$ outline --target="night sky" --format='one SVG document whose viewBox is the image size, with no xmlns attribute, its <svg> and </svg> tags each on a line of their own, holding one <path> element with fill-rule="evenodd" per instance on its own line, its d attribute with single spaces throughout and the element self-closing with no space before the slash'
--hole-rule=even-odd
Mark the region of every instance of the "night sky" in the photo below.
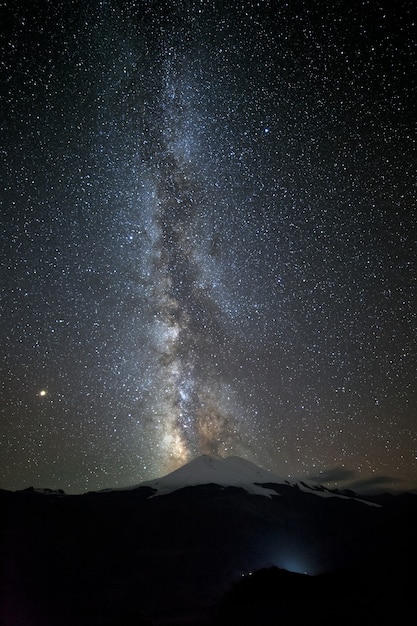
<svg viewBox="0 0 417 626">
<path fill-rule="evenodd" d="M 0 3 L 1 184 L 1 317 L 0 488 L 19 489 L 33 485 L 75 492 L 134 484 L 168 472 L 201 454 L 242 456 L 284 477 L 314 477 L 330 486 L 404 488 L 417 487 L 416 284 L 416 17 L 412 1 L 342 0 L 235 1 L 7 0 Z"/>
</svg>

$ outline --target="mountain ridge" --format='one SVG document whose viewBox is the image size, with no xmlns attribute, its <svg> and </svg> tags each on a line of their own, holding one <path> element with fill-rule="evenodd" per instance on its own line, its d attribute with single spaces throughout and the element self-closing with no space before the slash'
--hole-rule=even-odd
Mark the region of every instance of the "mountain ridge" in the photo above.
<svg viewBox="0 0 417 626">
<path fill-rule="evenodd" d="M 208 455 L 201 455 L 166 475 L 152 480 L 142 482 L 139 486 L 146 486 L 156 489 L 159 496 L 182 488 L 208 484 L 213 484 L 223 487 L 240 487 L 249 493 L 271 497 L 278 494 L 275 490 L 263 487 L 260 484 L 272 483 L 278 484 L 284 481 L 272 472 L 259 467 L 250 461 L 236 456 L 231 456 L 220 458 Z"/>
<path fill-rule="evenodd" d="M 260 603 L 265 602 L 264 589 L 271 599 L 271 613 L 263 624 L 276 623 L 281 611 L 275 600 L 278 593 L 287 607 L 292 620 L 290 594 L 311 590 L 311 596 L 331 584 L 337 595 L 339 583 L 352 590 L 359 576 L 364 582 L 364 591 L 358 592 L 358 599 L 369 599 L 369 609 L 373 610 L 372 598 L 383 588 L 386 596 L 393 585 L 401 591 L 406 582 L 412 580 L 417 554 L 415 531 L 417 523 L 417 497 L 383 498 L 381 507 L 365 506 L 355 498 L 329 495 L 324 488 L 301 483 L 261 483 L 261 487 L 273 491 L 276 496 L 263 497 L 245 490 L 245 481 L 272 477 L 245 459 L 203 457 L 165 477 L 173 490 L 161 490 L 142 484 L 133 489 L 96 492 L 68 496 L 44 491 L 0 492 L 3 528 L 0 534 L 0 552 L 3 566 L 0 570 L 0 617 L 11 617 L 4 626 L 17 626 L 15 615 L 25 610 L 27 619 L 17 623 L 34 626 L 110 626 L 121 625 L 120 612 L 134 614 L 136 624 L 142 624 L 138 614 L 144 610 L 157 625 L 185 623 L 204 625 L 223 597 L 237 582 L 261 569 L 273 567 L 300 574 L 309 573 L 306 578 L 271 573 L 252 577 L 255 588 L 245 585 L 225 603 L 226 623 L 237 623 L 235 611 L 247 612 L 240 599 L 251 596 L 257 620 Z M 241 485 L 218 485 L 212 480 L 229 480 L 232 473 Z M 315 609 L 318 620 L 322 615 L 319 595 Z M 199 477 L 204 484 L 184 485 L 190 475 L 194 484 Z M 347 568 L 350 573 L 339 578 L 337 572 Z M 188 621 L 197 613 L 203 616 L 200 621 Z M 315 580 L 321 573 L 332 577 Z M 373 586 L 368 593 L 368 580 Z"/>
<path fill-rule="evenodd" d="M 202 455 L 195 458 L 168 474 L 158 478 L 145 481 L 129 488 L 149 487 L 155 490 L 157 495 L 165 495 L 184 488 L 212 484 L 222 487 L 237 487 L 243 489 L 249 494 L 262 496 L 270 498 L 280 496 L 279 485 L 291 486 L 323 498 L 338 498 L 355 500 L 364 504 L 377 507 L 381 505 L 356 494 L 344 494 L 327 488 L 322 485 L 311 483 L 306 480 L 292 480 L 277 475 L 271 471 L 260 467 L 251 461 L 234 455 L 226 457 L 216 457 L 209 455 Z"/>
<path fill-rule="evenodd" d="M 127 486 L 106 488 L 99 490 L 88 491 L 83 494 L 67 494 L 63 489 L 57 489 L 29 487 L 15 493 L 32 493 L 54 497 L 85 495 L 92 493 L 128 492 L 143 488 L 151 489 L 155 496 L 163 496 L 185 488 L 207 485 L 216 485 L 221 488 L 233 487 L 242 489 L 252 495 L 263 496 L 268 498 L 281 496 L 279 487 L 292 487 L 304 492 L 324 498 L 338 498 L 348 500 L 354 500 L 370 506 L 381 506 L 377 502 L 377 498 L 352 491 L 333 489 L 328 488 L 323 485 L 303 479 L 295 479 L 279 476 L 270 470 L 265 469 L 246 459 L 235 455 L 224 457 L 218 457 L 204 454 L 195 458 L 165 475 Z"/>
</svg>

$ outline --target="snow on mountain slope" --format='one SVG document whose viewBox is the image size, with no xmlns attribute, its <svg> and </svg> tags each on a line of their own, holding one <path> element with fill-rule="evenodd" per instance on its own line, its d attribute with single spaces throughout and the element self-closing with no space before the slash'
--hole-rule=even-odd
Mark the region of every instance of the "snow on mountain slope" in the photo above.
<svg viewBox="0 0 417 626">
<path fill-rule="evenodd" d="M 262 487 L 254 483 L 282 483 L 283 481 L 271 472 L 260 468 L 249 461 L 238 457 L 216 458 L 206 455 L 202 455 L 164 477 L 142 483 L 143 486 L 148 486 L 158 490 L 158 496 L 184 487 L 208 484 L 216 484 L 222 486 L 234 486 L 243 488 L 249 493 L 270 497 L 278 494 L 273 490 Z"/>
<path fill-rule="evenodd" d="M 156 490 L 158 495 L 163 495 L 185 487 L 209 484 L 214 484 L 225 487 L 230 486 L 239 487 L 251 494 L 260 495 L 268 497 L 279 496 L 279 485 L 284 485 L 296 487 L 300 490 L 320 497 L 329 498 L 352 499 L 371 506 L 380 506 L 372 502 L 336 493 L 319 485 L 293 481 L 280 477 L 268 470 L 264 470 L 248 460 L 233 456 L 222 458 L 215 458 L 207 455 L 203 455 L 194 459 L 188 463 L 167 475 L 156 479 L 144 482 L 139 486 L 147 486 Z M 267 483 L 277 484 L 278 490 L 276 490 L 261 486 Z"/>
<path fill-rule="evenodd" d="M 313 483 L 308 483 L 304 481 L 298 481 L 300 482 L 293 483 L 302 491 L 306 493 L 312 493 L 318 496 L 325 498 L 335 498 L 335 497 L 346 500 L 354 500 L 361 503 L 371 506 L 379 508 L 380 505 L 362 498 L 358 497 L 349 496 L 338 493 L 321 485 Z"/>
</svg>

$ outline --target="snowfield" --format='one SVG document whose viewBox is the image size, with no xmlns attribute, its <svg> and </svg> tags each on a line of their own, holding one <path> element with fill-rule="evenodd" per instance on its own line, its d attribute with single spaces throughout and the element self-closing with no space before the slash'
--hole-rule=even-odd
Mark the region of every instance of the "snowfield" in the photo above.
<svg viewBox="0 0 417 626">
<path fill-rule="evenodd" d="M 267 497 L 280 496 L 279 486 L 284 485 L 296 487 L 302 491 L 324 498 L 336 498 L 356 500 L 370 506 L 381 506 L 373 502 L 360 498 L 344 495 L 328 489 L 320 485 L 303 481 L 292 481 L 276 475 L 272 472 L 259 467 L 250 461 L 236 456 L 231 456 L 224 458 L 216 458 L 206 454 L 196 458 L 165 476 L 140 483 L 133 488 L 145 486 L 156 490 L 158 496 L 164 495 L 183 488 L 208 484 L 213 484 L 223 487 L 238 487 L 244 489 L 247 493 Z M 276 489 L 265 485 L 275 485 Z"/>
</svg>

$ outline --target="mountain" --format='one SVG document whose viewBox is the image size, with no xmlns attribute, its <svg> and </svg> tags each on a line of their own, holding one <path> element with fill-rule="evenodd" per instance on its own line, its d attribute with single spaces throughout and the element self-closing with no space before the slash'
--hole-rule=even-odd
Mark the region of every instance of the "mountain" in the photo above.
<svg viewBox="0 0 417 626">
<path fill-rule="evenodd" d="M 276 491 L 261 486 L 262 483 L 279 483 L 284 481 L 269 471 L 261 468 L 249 461 L 235 456 L 231 456 L 224 458 L 215 458 L 206 454 L 191 461 L 178 469 L 163 477 L 142 483 L 142 486 L 148 486 L 154 489 L 161 495 L 187 487 L 207 484 L 213 484 L 224 487 L 239 487 L 252 494 L 268 496 L 277 495 Z"/>
<path fill-rule="evenodd" d="M 234 457 L 220 459 L 204 456 L 161 478 L 127 489 L 68 496 L 46 490 L 0 491 L 0 625 L 7 626 L 111 626 L 157 624 L 238 624 L 305 623 L 305 617 L 312 623 L 361 623 L 355 608 L 373 624 L 390 614 L 391 620 L 402 624 L 398 614 L 409 607 L 416 557 L 417 496 L 381 496 L 366 502 L 352 494 L 348 496 L 302 483 L 290 483 L 245 460 Z M 338 598 L 338 611 L 326 622 L 324 615 L 325 598 Z M 310 608 L 307 617 L 300 609 L 304 600 Z M 384 598 L 383 613 L 374 598 Z M 349 614 L 352 621 L 342 621 Z"/>
<path fill-rule="evenodd" d="M 330 497 L 345 499 L 353 499 L 370 506 L 380 506 L 376 503 L 353 494 L 345 495 L 317 484 L 304 481 L 295 482 L 278 476 L 272 472 L 264 469 L 245 459 L 235 456 L 231 456 L 224 458 L 217 458 L 207 455 L 202 455 L 163 477 L 144 482 L 134 488 L 142 486 L 154 489 L 160 496 L 187 487 L 212 484 L 224 487 L 238 487 L 250 494 L 270 497 L 280 495 L 279 485 L 296 487 L 302 491 L 326 498 Z"/>
</svg>

